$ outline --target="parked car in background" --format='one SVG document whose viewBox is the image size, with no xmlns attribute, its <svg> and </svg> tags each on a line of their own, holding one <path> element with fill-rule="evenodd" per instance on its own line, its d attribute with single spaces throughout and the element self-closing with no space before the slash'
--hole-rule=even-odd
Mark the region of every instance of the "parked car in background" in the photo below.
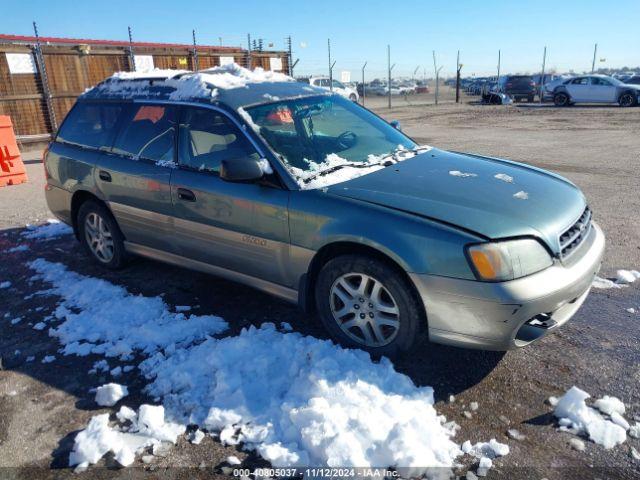
<svg viewBox="0 0 640 480">
<path fill-rule="evenodd" d="M 338 81 L 334 79 L 332 81 L 327 77 L 310 77 L 307 82 L 312 86 L 322 88 L 328 90 L 332 90 L 338 94 L 352 101 L 357 102 L 359 99 L 359 94 L 355 88 L 349 87 Z M 333 85 L 333 88 L 330 86 Z"/>
<path fill-rule="evenodd" d="M 553 98 L 556 106 L 568 106 L 577 103 L 617 103 L 623 107 L 630 107 L 638 104 L 638 97 L 640 94 L 640 85 L 634 85 L 626 84 L 612 77 L 603 75 L 597 75 L 578 76 L 558 86 L 554 89 Z"/>
<path fill-rule="evenodd" d="M 378 356 L 408 351 L 426 337 L 435 342 L 475 348 L 503 350 L 525 347 L 568 322 L 586 299 L 601 262 L 605 241 L 582 192 L 571 182 L 554 173 L 515 162 L 421 146 L 375 114 L 337 94 L 292 81 L 274 72 L 250 72 L 235 65 L 196 72 L 131 73 L 116 75 L 83 94 L 70 111 L 44 155 L 45 194 L 50 211 L 73 228 L 88 257 L 105 268 L 122 268 L 129 255 L 138 255 L 208 273 L 260 289 L 316 314 L 333 339 L 351 348 L 362 348 Z M 228 74 L 238 75 L 237 82 L 229 82 Z"/>
<path fill-rule="evenodd" d="M 536 85 L 531 75 L 506 75 L 500 77 L 497 88 L 498 92 L 508 95 L 516 102 L 525 99 L 529 102 L 533 102 L 536 94 Z"/>
<path fill-rule="evenodd" d="M 629 78 L 624 82 L 625 84 L 634 85 L 640 85 L 640 75 L 634 75 Z"/>
<path fill-rule="evenodd" d="M 542 101 L 553 101 L 554 94 L 555 88 L 567 82 L 573 78 L 572 76 L 562 75 L 547 83 L 545 83 L 542 89 L 543 94 Z"/>
<path fill-rule="evenodd" d="M 416 85 L 415 92 L 419 94 L 424 94 L 429 93 L 430 90 L 428 85 L 426 81 L 417 81 Z"/>
</svg>

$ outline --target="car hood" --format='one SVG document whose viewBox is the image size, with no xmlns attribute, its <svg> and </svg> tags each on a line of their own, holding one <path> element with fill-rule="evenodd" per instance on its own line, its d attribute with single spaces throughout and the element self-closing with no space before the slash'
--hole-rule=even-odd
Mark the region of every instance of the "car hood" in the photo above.
<svg viewBox="0 0 640 480">
<path fill-rule="evenodd" d="M 586 201 L 580 190 L 567 180 L 555 174 L 534 167 L 505 160 L 432 149 L 410 159 L 360 177 L 329 187 L 327 193 L 350 198 L 402 211 L 461 228 L 482 237 L 493 239 L 520 236 L 535 236 L 544 241 L 555 254 L 559 251 L 558 236 L 578 219 L 586 207 Z"/>
<path fill-rule="evenodd" d="M 629 88 L 633 89 L 637 91 L 640 91 L 640 85 L 632 84 L 623 84 L 622 86 L 625 88 Z"/>
</svg>

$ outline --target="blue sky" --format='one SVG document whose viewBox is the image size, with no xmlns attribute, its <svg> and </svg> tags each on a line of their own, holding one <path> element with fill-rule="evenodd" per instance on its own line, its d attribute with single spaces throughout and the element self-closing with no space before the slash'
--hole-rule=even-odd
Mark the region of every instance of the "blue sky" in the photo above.
<svg viewBox="0 0 640 480">
<path fill-rule="evenodd" d="M 429 75 L 433 72 L 433 49 L 444 76 L 455 72 L 456 52 L 460 48 L 464 74 L 489 74 L 496 70 L 498 49 L 502 50 L 502 72 L 535 72 L 540 70 L 544 45 L 548 48 L 547 66 L 561 71 L 590 69 L 594 43 L 598 44 L 598 66 L 640 66 L 640 0 L 597 1 L 557 0 L 538 2 L 487 0 L 478 1 L 462 0 L 430 2 L 415 0 L 380 1 L 328 0 L 305 1 L 277 0 L 189 0 L 180 2 L 165 0 L 106 0 L 102 1 L 24 0 L 8 2 L 3 6 L 5 20 L 0 33 L 32 34 L 31 21 L 37 20 L 41 35 L 113 39 L 126 39 L 128 25 L 132 26 L 135 40 L 191 43 L 191 29 L 196 28 L 199 43 L 235 45 L 246 45 L 246 33 L 263 38 L 277 48 L 284 48 L 284 38 L 291 34 L 294 44 L 294 58 L 300 58 L 296 74 L 327 73 L 327 38 L 331 38 L 336 71 L 347 70 L 359 78 L 361 65 L 368 60 L 367 73 L 371 76 L 383 75 L 386 67 L 386 45 L 390 43 L 396 75 L 410 76 L 417 67 Z"/>
</svg>

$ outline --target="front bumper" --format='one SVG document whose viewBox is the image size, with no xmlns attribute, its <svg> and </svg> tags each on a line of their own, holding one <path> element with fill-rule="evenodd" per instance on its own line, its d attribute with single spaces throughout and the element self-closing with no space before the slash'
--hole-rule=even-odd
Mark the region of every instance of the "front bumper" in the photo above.
<svg viewBox="0 0 640 480">
<path fill-rule="evenodd" d="M 491 350 L 507 350 L 522 347 L 542 337 L 567 322 L 577 311 L 588 295 L 592 282 L 600 267 L 605 244 L 604 234 L 597 224 L 593 223 L 593 228 L 578 250 L 564 263 L 557 261 L 550 267 L 533 275 L 506 282 L 492 283 L 419 274 L 410 274 L 424 303 L 427 314 L 430 341 L 458 346 Z M 534 317 L 543 318 L 544 322 L 532 321 Z"/>
</svg>

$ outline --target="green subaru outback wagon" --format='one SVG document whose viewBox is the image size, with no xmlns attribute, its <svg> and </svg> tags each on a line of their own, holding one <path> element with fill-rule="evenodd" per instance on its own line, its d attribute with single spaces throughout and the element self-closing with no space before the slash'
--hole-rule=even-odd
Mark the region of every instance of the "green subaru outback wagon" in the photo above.
<svg viewBox="0 0 640 480">
<path fill-rule="evenodd" d="M 566 179 L 541 169 L 506 160 L 445 151 L 419 144 L 368 110 L 333 93 L 296 82 L 280 73 L 247 70 L 234 65 L 197 72 L 160 71 L 116 74 L 82 95 L 65 119 L 45 155 L 47 203 L 55 215 L 71 225 L 90 258 L 108 268 L 120 268 L 132 254 L 206 272 L 263 290 L 316 313 L 332 337 L 342 344 L 388 355 L 408 350 L 425 334 L 433 342 L 502 351 L 527 345 L 568 321 L 584 302 L 601 262 L 605 241 L 581 191 Z"/>
</svg>

